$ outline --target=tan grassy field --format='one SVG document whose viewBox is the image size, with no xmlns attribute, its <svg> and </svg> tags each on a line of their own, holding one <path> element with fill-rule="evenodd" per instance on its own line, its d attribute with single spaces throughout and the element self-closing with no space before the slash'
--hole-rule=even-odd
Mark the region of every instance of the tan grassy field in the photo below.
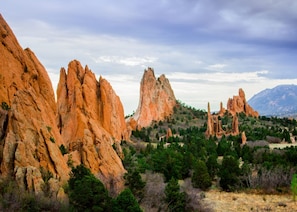
<svg viewBox="0 0 297 212">
<path fill-rule="evenodd" d="M 223 192 L 216 190 L 211 190 L 205 193 L 206 197 L 203 199 L 203 203 L 210 208 L 211 208 L 216 212 L 234 212 L 257 211 L 263 211 L 284 212 L 292 212 L 297 211 L 297 202 L 294 202 L 290 194 L 276 195 L 253 194 L 243 193 Z"/>
</svg>

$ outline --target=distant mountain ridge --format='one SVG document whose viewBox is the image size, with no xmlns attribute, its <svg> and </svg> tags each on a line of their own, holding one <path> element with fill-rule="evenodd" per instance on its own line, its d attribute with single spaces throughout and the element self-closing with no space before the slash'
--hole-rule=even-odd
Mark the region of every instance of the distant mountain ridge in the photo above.
<svg viewBox="0 0 297 212">
<path fill-rule="evenodd" d="M 266 89 L 253 96 L 248 102 L 254 109 L 258 111 L 261 116 L 271 116 L 288 117 L 297 116 L 297 85 L 280 85 L 275 87 L 271 89 Z"/>
</svg>

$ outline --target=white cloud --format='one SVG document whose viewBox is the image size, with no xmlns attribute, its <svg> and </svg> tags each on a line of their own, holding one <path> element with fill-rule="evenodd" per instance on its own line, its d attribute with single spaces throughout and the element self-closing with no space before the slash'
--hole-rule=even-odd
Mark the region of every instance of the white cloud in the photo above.
<svg viewBox="0 0 297 212">
<path fill-rule="evenodd" d="M 236 72 L 231 73 L 225 72 L 212 72 L 198 73 L 194 73 L 176 72 L 168 74 L 167 77 L 172 80 L 176 80 L 181 81 L 179 80 L 190 81 L 196 81 L 203 82 L 201 81 L 212 83 L 210 82 L 219 83 L 228 83 L 245 81 L 248 82 L 258 82 L 264 79 L 265 79 L 265 75 L 266 75 L 270 72 L 267 70 L 260 70 L 262 71 L 248 72 L 242 72 L 234 73 Z"/>
<path fill-rule="evenodd" d="M 115 63 L 124 65 L 129 66 L 147 66 L 152 63 L 158 60 L 157 59 L 156 57 L 151 57 L 147 56 L 143 57 L 132 57 L 114 56 L 101 56 L 96 59 L 93 60 L 97 63 L 103 63 L 101 62 L 108 63 Z"/>
<path fill-rule="evenodd" d="M 210 65 L 206 67 L 206 69 L 211 70 L 220 70 L 226 67 L 228 65 L 226 64 L 212 64 L 214 65 Z"/>
<path fill-rule="evenodd" d="M 204 63 L 202 62 L 204 61 L 199 60 L 195 60 L 194 63 L 199 65 Z"/>
</svg>

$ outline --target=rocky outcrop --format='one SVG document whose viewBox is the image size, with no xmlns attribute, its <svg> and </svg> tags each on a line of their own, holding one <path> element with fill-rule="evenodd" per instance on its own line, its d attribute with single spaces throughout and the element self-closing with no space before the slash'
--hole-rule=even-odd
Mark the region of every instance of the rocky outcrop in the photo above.
<svg viewBox="0 0 297 212">
<path fill-rule="evenodd" d="M 221 101 L 220 104 L 220 109 L 218 113 L 219 116 L 221 116 L 225 115 L 226 111 L 227 110 L 223 107 L 223 103 Z"/>
<path fill-rule="evenodd" d="M 243 113 L 248 116 L 258 117 L 259 115 L 257 111 L 254 111 L 252 107 L 248 104 L 246 100 L 244 91 L 240 88 L 239 91 L 239 95 L 229 99 L 227 105 L 227 109 L 224 108 L 222 102 L 220 104 L 220 109 L 218 113 L 216 114 L 211 114 L 210 109 L 210 105 L 208 102 L 208 115 L 207 126 L 206 135 L 209 136 L 215 136 L 220 137 L 223 135 L 239 135 L 239 130 L 238 115 L 239 113 Z M 229 116 L 230 115 L 232 116 L 232 120 L 231 129 L 225 129 L 223 130 L 221 118 L 225 116 Z"/>
<path fill-rule="evenodd" d="M 246 144 L 247 140 L 247 138 L 245 134 L 245 131 L 243 131 L 241 135 L 241 144 L 244 145 Z"/>
<path fill-rule="evenodd" d="M 42 193 L 43 176 L 41 170 L 45 170 L 52 174 L 52 178 L 62 184 L 68 179 L 69 169 L 60 151 L 59 147 L 63 142 L 56 126 L 56 104 L 53 89 L 49 78 L 47 72 L 30 49 L 23 50 L 16 39 L 12 31 L 4 20 L 0 15 L 0 31 L 1 35 L 0 52 L 0 100 L 2 108 L 0 112 L 0 130 L 1 134 L 0 139 L 0 174 L 3 176 L 10 176 L 16 179 L 20 187 L 33 191 L 36 193 Z"/>
<path fill-rule="evenodd" d="M 233 96 L 233 98 L 230 98 L 227 103 L 227 109 L 230 113 L 234 114 L 239 113 L 244 113 L 248 116 L 258 117 L 259 115 L 257 111 L 254 111 L 252 107 L 247 103 L 243 89 L 240 88 L 239 91 L 239 95 L 237 96 Z"/>
<path fill-rule="evenodd" d="M 220 115 L 212 114 L 211 115 L 210 108 L 210 103 L 208 103 L 208 111 L 207 116 L 208 114 L 207 124 L 207 128 L 206 135 L 209 136 L 222 136 L 222 135 L 224 132 L 222 128 L 222 123 L 220 119 L 219 120 Z"/>
<path fill-rule="evenodd" d="M 217 114 L 211 114 L 210 109 L 210 105 L 208 102 L 207 125 L 206 136 L 213 136 L 220 137 L 223 135 L 238 135 L 239 133 L 239 127 L 237 114 L 231 115 L 232 119 L 231 128 L 229 129 L 225 127 L 223 130 L 222 121 L 222 117 L 223 117 L 221 112 L 222 110 Z M 225 114 L 227 117 L 229 114 L 222 113 Z"/>
<path fill-rule="evenodd" d="M 120 159 L 112 145 L 117 146 L 120 153 L 120 146 L 116 145 L 127 136 L 123 108 L 119 98 L 115 93 L 109 83 L 101 77 L 98 83 L 95 76 L 87 66 L 84 69 L 79 62 L 75 60 L 69 63 L 67 74 L 64 68 L 61 69 L 59 82 L 57 91 L 58 117 L 58 126 L 64 142 L 70 153 L 69 154 L 74 156 L 76 162 L 82 163 L 87 167 L 104 183 L 111 193 L 117 193 L 123 189 L 124 183 L 123 177 L 125 170 Z"/>
<path fill-rule="evenodd" d="M 168 128 L 166 132 L 166 139 L 168 139 L 173 136 L 171 128 Z"/>
<path fill-rule="evenodd" d="M 168 79 L 163 75 L 156 79 L 153 69 L 149 68 L 144 71 L 140 86 L 140 97 L 138 107 L 133 117 L 128 120 L 129 125 L 132 129 L 136 129 L 130 123 L 137 123 L 136 125 L 138 128 L 147 127 L 154 121 L 164 120 L 165 118 L 169 116 L 173 113 L 173 109 L 176 104 L 175 96 Z"/>
<path fill-rule="evenodd" d="M 234 135 L 238 135 L 239 133 L 239 126 L 238 121 L 238 117 L 235 113 L 235 115 L 233 115 L 232 122 L 232 132 Z"/>
<path fill-rule="evenodd" d="M 123 189 L 124 183 L 123 177 L 125 170 L 118 155 L 122 156 L 120 141 L 124 139 L 129 139 L 127 131 L 122 103 L 108 82 L 101 77 L 99 81 L 95 80 L 95 76 L 86 66 L 84 70 L 78 61 L 69 62 L 68 73 L 62 67 L 60 75 L 60 80 L 57 93 L 58 102 L 56 103 L 52 86 L 47 72 L 30 49 L 23 50 L 7 24 L 1 16 L 0 21 L 1 42 L 0 49 L 0 176 L 13 176 L 21 188 L 32 191 L 39 194 L 43 193 L 44 181 L 44 174 L 52 176 L 48 182 L 50 187 L 51 196 L 62 200 L 63 192 L 61 185 L 68 181 L 70 171 L 69 164 L 76 165 L 82 163 L 92 171 L 106 186 L 110 191 L 112 195 L 117 193 Z M 63 156 L 60 149 L 63 144 L 69 152 Z"/>
</svg>

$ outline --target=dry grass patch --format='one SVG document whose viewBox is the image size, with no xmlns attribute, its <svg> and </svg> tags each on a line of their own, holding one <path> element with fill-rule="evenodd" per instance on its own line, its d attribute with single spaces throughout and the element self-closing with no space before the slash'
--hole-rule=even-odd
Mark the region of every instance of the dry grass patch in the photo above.
<svg viewBox="0 0 297 212">
<path fill-rule="evenodd" d="M 297 211 L 297 202 L 294 202 L 290 194 L 272 195 L 268 195 L 252 193 L 240 193 L 226 192 L 215 190 L 209 190 L 211 191 L 205 192 L 206 196 L 203 200 L 206 204 L 211 205 L 213 210 L 216 212 L 235 212 L 242 211 L 240 212 L 249 211 L 269 211 L 278 212 Z"/>
<path fill-rule="evenodd" d="M 279 144 L 269 144 L 269 148 L 271 149 L 278 148 L 283 149 L 284 148 L 293 146 L 293 147 L 297 146 L 297 143 L 281 143 Z"/>
</svg>

